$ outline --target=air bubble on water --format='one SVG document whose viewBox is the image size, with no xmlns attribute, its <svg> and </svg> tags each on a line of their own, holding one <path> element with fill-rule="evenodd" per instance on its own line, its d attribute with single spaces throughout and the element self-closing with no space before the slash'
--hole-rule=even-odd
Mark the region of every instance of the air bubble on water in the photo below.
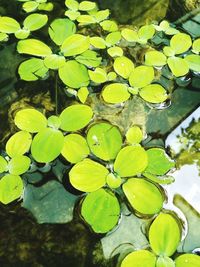
<svg viewBox="0 0 200 267">
<path fill-rule="evenodd" d="M 165 100 L 167 101 L 158 104 L 148 103 L 147 102 L 147 106 L 151 108 L 151 109 L 162 110 L 163 110 L 170 107 L 171 105 L 171 100 L 169 99 Z"/>
</svg>

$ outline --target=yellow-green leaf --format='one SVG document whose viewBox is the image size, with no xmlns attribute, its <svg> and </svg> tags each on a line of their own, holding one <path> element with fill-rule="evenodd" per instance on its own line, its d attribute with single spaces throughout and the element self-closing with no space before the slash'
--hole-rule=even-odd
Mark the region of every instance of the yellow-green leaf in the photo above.
<svg viewBox="0 0 200 267">
<path fill-rule="evenodd" d="M 152 253 L 146 250 L 137 250 L 139 251 L 135 251 L 127 255 L 122 262 L 121 267 L 155 267 L 156 261 L 156 256 Z"/>
<path fill-rule="evenodd" d="M 181 54 L 187 51 L 192 45 L 192 41 L 190 35 L 183 33 L 179 33 L 175 35 L 171 38 L 170 43 L 171 48 L 175 51 L 175 54 Z"/>
<path fill-rule="evenodd" d="M 82 34 L 74 34 L 66 38 L 61 47 L 61 50 L 65 57 L 66 56 L 72 56 L 80 54 L 87 50 L 89 50 L 88 49 L 90 45 L 90 41 L 89 37 L 81 35 Z"/>
<path fill-rule="evenodd" d="M 27 40 L 22 40 L 18 42 L 17 47 L 17 51 L 21 54 L 26 54 L 38 56 L 44 57 L 52 54 L 52 52 L 50 48 L 44 43 L 38 40 L 34 39 L 25 39 Z"/>
<path fill-rule="evenodd" d="M 126 84 L 118 83 L 111 83 L 113 84 L 106 85 L 103 90 L 102 92 L 102 96 L 105 102 L 113 104 L 120 103 L 121 103 L 129 99 L 130 95 L 130 93 L 128 91 L 128 86 Z"/>
<path fill-rule="evenodd" d="M 146 101 L 152 103 L 160 103 L 164 102 L 167 98 L 168 97 L 167 94 L 166 90 L 160 85 L 158 84 L 151 84 L 146 86 L 141 89 L 140 89 L 139 93 L 142 98 Z"/>
<path fill-rule="evenodd" d="M 117 57 L 114 62 L 114 65 L 113 66 L 116 73 L 121 76 L 125 79 L 128 79 L 131 73 L 134 69 L 134 63 L 128 58 L 124 56 L 120 57 Z"/>
<path fill-rule="evenodd" d="M 14 33 L 20 29 L 20 26 L 18 22 L 14 19 L 9 17 L 3 16 L 1 17 L 0 18 L 0 32 L 5 33 Z"/>
</svg>

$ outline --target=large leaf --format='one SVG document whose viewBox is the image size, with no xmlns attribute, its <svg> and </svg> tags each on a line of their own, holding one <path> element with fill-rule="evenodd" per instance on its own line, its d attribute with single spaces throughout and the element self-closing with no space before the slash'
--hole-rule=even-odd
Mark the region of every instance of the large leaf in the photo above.
<svg viewBox="0 0 200 267">
<path fill-rule="evenodd" d="M 154 71 L 153 67 L 147 66 L 138 66 L 140 67 L 136 67 L 132 72 L 129 78 L 129 82 L 132 87 L 141 88 L 148 85 L 153 81 L 154 77 Z"/>
<path fill-rule="evenodd" d="M 139 178 L 131 178 L 124 184 L 123 185 L 123 190 L 128 200 L 134 209 L 138 212 L 142 214 L 151 215 L 158 213 L 162 208 L 164 199 L 161 192 L 159 188 L 152 183 L 143 179 Z"/>
<path fill-rule="evenodd" d="M 84 192 L 92 192 L 97 190 L 104 186 L 106 182 L 106 177 L 108 174 L 108 170 L 102 165 L 96 162 L 89 159 L 84 159 L 84 160 L 78 163 L 73 167 L 69 173 L 69 176 L 71 184 L 77 189 Z"/>
<path fill-rule="evenodd" d="M 70 36 L 74 34 L 76 31 L 76 26 L 71 20 L 67 19 L 55 19 L 50 25 L 48 31 L 51 38 L 57 45 L 62 45 L 65 39 Z"/>
<path fill-rule="evenodd" d="M 121 148 L 122 144 L 122 136 L 119 130 L 116 126 L 110 125 L 112 124 L 101 122 L 103 123 L 98 123 L 92 126 L 89 130 L 87 134 L 87 141 L 91 150 L 93 154 L 101 159 L 105 160 L 109 160 L 114 159 Z"/>
<path fill-rule="evenodd" d="M 170 43 L 171 48 L 175 51 L 176 54 L 181 54 L 187 51 L 192 45 L 192 41 L 190 35 L 183 33 L 179 33 L 175 35 L 171 38 Z"/>
<path fill-rule="evenodd" d="M 121 76 L 125 79 L 128 79 L 130 75 L 134 68 L 134 63 L 128 58 L 124 56 L 120 57 L 117 57 L 114 62 L 114 65 L 113 66 L 116 73 Z"/>
<path fill-rule="evenodd" d="M 152 253 L 146 250 L 140 250 L 131 253 L 126 256 L 122 262 L 121 267 L 155 267 L 156 261 L 156 256 Z"/>
<path fill-rule="evenodd" d="M 167 94 L 166 90 L 160 85 L 158 84 L 151 84 L 142 88 L 139 92 L 140 96 L 146 101 L 152 103 L 160 103 L 164 102 L 167 98 L 168 97 Z"/>
<path fill-rule="evenodd" d="M 81 129 L 85 127 L 90 121 L 92 119 L 93 113 L 92 109 L 89 106 L 80 104 L 78 104 L 70 106 L 63 110 L 60 116 L 61 121 L 61 125 L 60 128 L 65 131 L 76 131 Z"/>
<path fill-rule="evenodd" d="M 85 86 L 87 86 L 89 83 L 89 78 L 87 69 L 84 65 L 79 63 L 74 60 L 69 60 L 71 61 L 67 61 L 60 69 L 59 67 L 59 76 L 63 83 L 70 87 L 75 88 L 79 88 Z"/>
<path fill-rule="evenodd" d="M 82 160 L 88 156 L 89 154 L 89 148 L 85 139 L 85 138 L 78 134 L 70 134 L 64 137 L 64 145 L 62 150 L 61 153 L 67 161 L 71 162 L 72 163 L 76 163 Z"/>
<path fill-rule="evenodd" d="M 156 175 L 162 175 L 166 174 L 169 170 L 175 166 L 175 163 L 169 157 L 162 148 L 152 148 L 147 150 L 148 160 L 148 165 L 146 169 L 145 168 L 145 172 L 150 173 Z"/>
<path fill-rule="evenodd" d="M 161 213 L 156 218 L 151 225 L 149 231 L 149 239 L 152 250 L 158 255 L 163 256 L 171 256 L 176 250 L 180 241 L 181 241 L 181 231 L 180 224 L 173 216 L 169 214 Z"/>
<path fill-rule="evenodd" d="M 1 17 L 0 18 L 0 32 L 7 33 L 14 33 L 20 29 L 20 26 L 18 22 L 14 19 L 9 17 L 3 16 Z"/>
<path fill-rule="evenodd" d="M 23 207 L 29 210 L 33 214 L 36 219 L 38 223 L 67 223 L 73 219 L 73 211 L 75 203 L 77 197 L 66 191 L 62 184 L 57 181 L 53 180 L 39 187 L 35 187 L 34 185 L 28 184 L 25 187 L 23 205 Z"/>
<path fill-rule="evenodd" d="M 17 51 L 21 54 L 26 54 L 43 57 L 47 56 L 52 54 L 52 52 L 49 46 L 48 46 L 44 43 L 43 42 L 36 39 L 25 39 L 27 40 L 22 40 L 18 42 L 17 47 Z"/>
<path fill-rule="evenodd" d="M 74 34 L 66 38 L 61 47 L 61 50 L 65 57 L 66 56 L 72 56 L 80 54 L 84 52 L 89 49 L 90 44 L 89 37 L 84 36 L 80 34 Z"/>
<path fill-rule="evenodd" d="M 47 127 L 47 121 L 44 115 L 40 112 L 34 109 L 28 109 L 30 108 L 26 109 L 25 109 L 18 111 L 15 117 L 14 121 L 17 127 L 21 130 L 26 131 L 31 133 L 35 133 L 40 131 Z"/>
<path fill-rule="evenodd" d="M 24 27 L 29 30 L 32 31 L 33 31 L 37 30 L 41 28 L 47 23 L 48 19 L 47 15 L 39 14 L 35 14 L 37 13 L 33 14 L 32 14 L 27 17 L 26 18 L 23 23 Z"/>
<path fill-rule="evenodd" d="M 175 261 L 176 267 L 199 267 L 200 265 L 200 256 L 192 254 L 184 254 L 186 255 L 182 255 L 178 257 L 177 257 Z"/>
<path fill-rule="evenodd" d="M 20 175 L 26 172 L 29 168 L 31 161 L 27 156 L 23 156 L 23 155 L 21 156 L 16 156 L 9 161 L 8 166 L 8 170 L 10 174 L 15 175 Z"/>
<path fill-rule="evenodd" d="M 21 79 L 27 81 L 35 81 L 39 79 L 40 78 L 44 78 L 46 75 L 48 71 L 48 69 L 44 64 L 44 60 L 36 58 L 32 58 L 25 61 L 20 64 L 18 71 L 19 74 Z"/>
<path fill-rule="evenodd" d="M 61 131 L 51 128 L 46 128 L 38 133 L 34 138 L 31 147 L 31 152 L 33 157 L 37 162 L 44 163 L 50 162 L 57 158 L 60 154 L 64 144 L 64 137 Z"/>
<path fill-rule="evenodd" d="M 0 179 L 0 202 L 2 202 L 4 204 L 8 204 L 13 201 L 17 199 L 22 195 L 23 191 L 23 183 L 21 177 L 19 176 L 9 174 Z"/>
<path fill-rule="evenodd" d="M 118 154 L 114 164 L 114 168 L 115 172 L 122 177 L 128 177 L 133 176 L 139 174 L 144 171 L 148 163 L 148 159 L 146 151 L 140 146 L 127 146 L 120 150 Z"/>
<path fill-rule="evenodd" d="M 104 189 L 100 189 L 96 191 L 88 194 L 83 201 L 81 209 L 81 213 L 86 222 L 89 224 L 96 233 L 105 233 L 113 229 L 114 227 L 117 223 L 119 219 L 120 211 L 120 207 L 119 203 L 117 199 L 113 193 L 105 190 Z M 95 214 L 94 212 L 95 209 Z"/>
<path fill-rule="evenodd" d="M 103 88 L 102 96 L 105 102 L 113 104 L 121 103 L 129 99 L 130 95 L 130 93 L 128 91 L 128 86 L 126 84 L 120 83 L 114 83 L 106 85 L 104 89 Z"/>
</svg>

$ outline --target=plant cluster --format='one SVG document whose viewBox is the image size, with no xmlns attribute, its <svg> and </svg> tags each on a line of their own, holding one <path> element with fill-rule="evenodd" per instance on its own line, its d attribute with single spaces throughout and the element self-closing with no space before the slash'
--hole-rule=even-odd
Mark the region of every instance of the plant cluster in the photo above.
<svg viewBox="0 0 200 267">
<path fill-rule="evenodd" d="M 163 84 L 161 77 L 168 71 L 172 78 L 183 77 L 190 72 L 200 72 L 200 39 L 193 40 L 189 35 L 178 30 L 165 20 L 158 25 L 152 24 L 143 26 L 137 30 L 125 27 L 119 27 L 115 21 L 109 19 L 109 10 L 98 10 L 96 3 L 89 1 L 84 1 L 80 3 L 74 0 L 66 0 L 65 5 L 67 9 L 64 14 L 67 17 L 57 18 L 49 23 L 48 30 L 49 39 L 44 42 L 37 38 L 33 37 L 32 33 L 46 26 L 49 20 L 47 14 L 40 14 L 39 10 L 52 11 L 53 4 L 44 0 L 29 1 L 19 0 L 23 5 L 23 11 L 28 12 L 38 12 L 27 16 L 21 26 L 15 19 L 5 16 L 0 18 L 0 41 L 7 41 L 10 34 L 14 34 L 17 39 L 17 53 L 29 56 L 19 65 L 18 73 L 21 80 L 33 82 L 39 79 L 47 79 L 50 75 L 59 76 L 61 85 L 70 96 L 75 96 L 80 103 L 70 105 L 63 110 L 60 115 L 56 114 L 47 118 L 40 112 L 32 108 L 24 109 L 17 112 L 14 121 L 19 130 L 6 143 L 4 155 L 0 156 L 0 202 L 7 204 L 23 196 L 23 174 L 28 173 L 33 173 L 39 168 L 40 164 L 45 164 L 51 169 L 58 157 L 64 159 L 66 164 L 70 164 L 69 181 L 74 188 L 82 193 L 80 203 L 82 217 L 95 233 L 106 233 L 115 228 L 120 219 L 122 202 L 129 206 L 130 210 L 139 217 L 146 217 L 154 219 L 148 231 L 151 250 L 134 251 L 123 259 L 121 266 L 176 267 L 198 267 L 200 263 L 199 257 L 191 254 L 182 255 L 173 260 L 169 258 L 175 253 L 182 236 L 181 224 L 179 220 L 163 209 L 163 204 L 167 199 L 163 186 L 171 183 L 175 180 L 169 173 L 176 165 L 161 147 L 144 148 L 142 142 L 145 138 L 145 133 L 139 125 L 131 125 L 124 137 L 118 126 L 106 121 L 97 121 L 94 117 L 93 111 L 87 101 L 89 95 L 97 91 L 103 101 L 108 104 L 120 104 L 130 99 L 132 95 L 137 95 L 149 104 L 161 104 L 170 98 L 171 90 L 167 84 Z M 136 55 L 130 57 L 128 51 L 133 47 L 141 47 L 143 55 L 140 61 Z M 168 37 L 167 43 L 158 45 L 156 40 L 160 33 Z"/>
</svg>

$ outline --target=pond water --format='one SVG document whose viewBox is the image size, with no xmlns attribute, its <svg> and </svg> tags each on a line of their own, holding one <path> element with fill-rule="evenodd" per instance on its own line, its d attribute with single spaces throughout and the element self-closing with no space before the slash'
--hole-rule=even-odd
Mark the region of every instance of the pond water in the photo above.
<svg viewBox="0 0 200 267">
<path fill-rule="evenodd" d="M 25 177 L 28 181 L 36 185 L 28 185 L 24 194 L 25 202 L 22 209 L 20 200 L 5 206 L 0 203 L 0 267 L 62 267 L 66 266 L 83 267 L 114 267 L 119 266 L 118 254 L 124 255 L 133 248 L 139 249 L 148 247 L 148 242 L 144 232 L 148 220 L 141 219 L 130 213 L 126 206 L 122 208 L 120 221 L 116 228 L 110 233 L 103 235 L 93 233 L 78 215 L 79 207 L 77 203 L 74 212 L 73 207 L 78 198 L 72 193 L 78 193 L 69 187 L 68 192 L 58 183 L 60 174 L 63 170 L 63 161 L 59 160 L 53 172 L 49 174 L 42 170 L 43 176 Z M 182 220 L 184 225 L 184 240 L 178 248 L 178 252 L 191 252 L 200 247 L 200 164 L 199 147 L 196 143 L 200 137 L 200 84 L 200 73 L 193 73 L 193 75 L 177 82 L 176 90 L 172 90 L 170 101 L 164 106 L 147 105 L 140 99 L 134 97 L 123 105 L 113 107 L 105 105 L 95 94 L 89 97 L 89 101 L 94 111 L 97 120 L 105 119 L 117 125 L 123 131 L 133 124 L 139 124 L 146 132 L 146 138 L 142 143 L 147 147 L 158 146 L 165 147 L 171 156 L 177 160 L 177 170 L 172 170 L 170 174 L 175 178 L 175 183 L 164 187 L 168 198 L 163 208 L 175 211 Z M 51 114 L 55 109 L 55 103 L 54 84 L 53 80 L 43 80 L 32 83 L 18 81 L 17 68 L 23 57 L 15 53 L 16 41 L 11 38 L 7 45 L 0 45 L 0 149 L 4 149 L 5 142 L 16 129 L 13 123 L 13 114 L 18 110 L 25 107 L 32 106 Z M 112 17 L 122 24 L 126 24 L 139 26 L 151 21 L 159 21 L 166 17 L 172 22 L 177 21 L 177 26 L 196 37 L 200 36 L 199 29 L 200 17 L 198 7 L 195 1 L 185 1 L 181 9 L 178 1 L 110 0 L 104 1 L 98 0 L 100 8 L 110 8 Z M 0 0 L 0 15 L 8 15 L 20 20 L 19 3 Z M 66 100 L 66 95 L 64 91 L 58 95 L 59 111 L 63 109 L 72 100 Z M 63 7 L 63 0 L 55 0 L 56 7 L 55 14 Z M 171 86 L 169 77 L 163 77 L 163 82 Z M 46 35 L 42 31 L 41 38 L 45 39 Z M 50 19 L 54 18 L 54 13 L 50 13 Z M 61 202 L 66 195 L 66 203 Z M 40 224 L 32 217 L 33 213 Z M 63 223 L 72 219 L 70 223 Z M 134 49 L 130 53 L 136 53 Z M 55 205 L 55 199 L 59 204 Z M 189 132 L 196 127 L 195 131 Z M 56 217 L 59 212 L 60 218 Z M 176 11 L 178 6 L 180 12 Z M 58 178 L 56 182 L 54 175 Z"/>
</svg>

